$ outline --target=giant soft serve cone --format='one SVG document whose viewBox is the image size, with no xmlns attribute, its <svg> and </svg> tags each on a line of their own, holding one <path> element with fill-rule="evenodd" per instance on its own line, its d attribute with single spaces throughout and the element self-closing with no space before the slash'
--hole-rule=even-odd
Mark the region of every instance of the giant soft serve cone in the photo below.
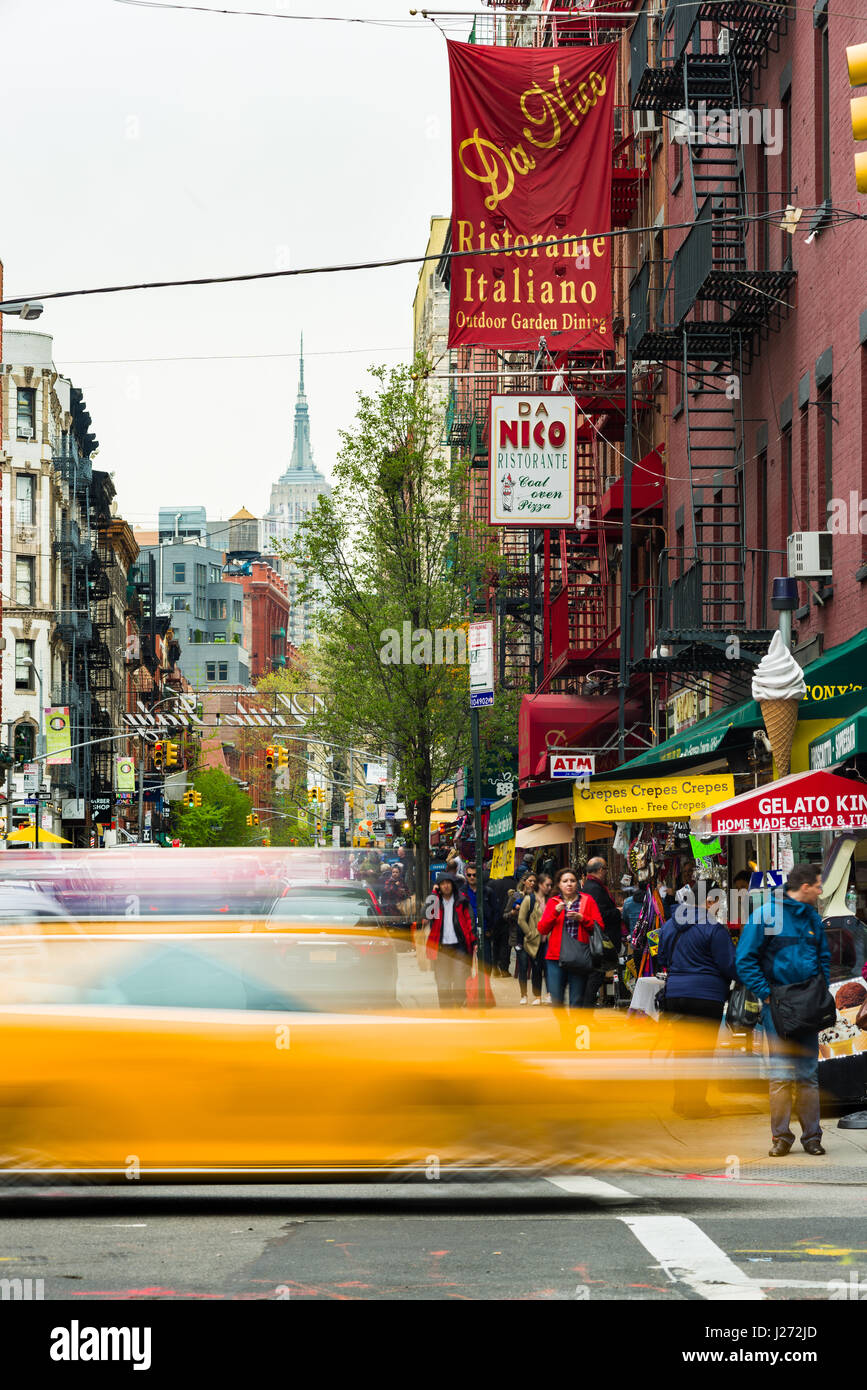
<svg viewBox="0 0 867 1390">
<path fill-rule="evenodd" d="M 786 776 L 790 770 L 791 752 L 801 700 L 807 689 L 801 668 L 786 646 L 780 633 L 775 632 L 767 653 L 757 667 L 752 680 L 752 697 L 759 703 L 773 754 L 777 776 Z"/>
<path fill-rule="evenodd" d="M 771 746 L 777 777 L 786 776 L 790 770 L 791 751 L 797 724 L 800 699 L 772 699 L 759 702 L 765 726 Z"/>
</svg>

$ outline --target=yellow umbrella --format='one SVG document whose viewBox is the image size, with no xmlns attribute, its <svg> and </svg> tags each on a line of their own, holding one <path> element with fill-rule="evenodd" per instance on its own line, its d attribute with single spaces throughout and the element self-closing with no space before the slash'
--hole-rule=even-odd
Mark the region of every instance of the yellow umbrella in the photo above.
<svg viewBox="0 0 867 1390">
<path fill-rule="evenodd" d="M 35 843 L 36 829 L 35 825 L 28 825 L 9 833 L 6 838 L 8 842 L 22 842 Z M 71 844 L 72 842 L 49 831 L 39 828 L 39 844 Z"/>
</svg>

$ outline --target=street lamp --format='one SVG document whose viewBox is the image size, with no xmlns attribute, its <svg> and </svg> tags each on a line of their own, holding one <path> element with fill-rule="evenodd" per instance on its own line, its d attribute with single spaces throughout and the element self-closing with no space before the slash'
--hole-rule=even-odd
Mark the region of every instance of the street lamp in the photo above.
<svg viewBox="0 0 867 1390">
<path fill-rule="evenodd" d="M 37 666 L 32 657 L 26 657 L 22 664 L 31 667 L 38 683 L 39 695 L 38 740 L 37 752 L 38 782 L 36 796 L 35 832 L 34 845 L 35 849 L 39 847 L 39 831 L 40 809 L 39 789 L 41 785 L 43 770 L 41 759 L 45 751 L 43 679 Z"/>
<path fill-rule="evenodd" d="M 34 320 L 40 317 L 43 311 L 43 304 L 37 301 L 9 301 L 0 303 L 0 312 L 18 316 L 24 320 Z"/>
</svg>

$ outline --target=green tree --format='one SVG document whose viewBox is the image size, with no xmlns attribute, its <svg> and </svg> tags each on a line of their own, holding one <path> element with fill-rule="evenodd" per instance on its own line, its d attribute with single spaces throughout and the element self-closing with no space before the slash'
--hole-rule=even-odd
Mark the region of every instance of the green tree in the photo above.
<svg viewBox="0 0 867 1390">
<path fill-rule="evenodd" d="M 400 785 L 412 823 L 421 887 L 427 882 L 431 801 L 470 758 L 468 671 L 465 659 L 449 661 L 447 632 L 465 628 L 474 593 L 481 593 L 497 569 L 497 548 L 464 525 L 470 477 L 468 463 L 442 457 L 442 422 L 424 382 L 429 365 L 421 357 L 411 366 L 373 368 L 374 393 L 360 393 L 355 427 L 343 434 L 330 497 L 321 497 L 290 551 L 302 574 L 300 599 L 319 597 L 323 607 L 315 625 L 319 639 L 311 659 L 326 702 L 321 728 L 334 742 L 392 755 L 398 764 Z M 482 722 L 489 743 L 515 733 L 516 697 L 504 697 Z M 437 661 L 436 632 L 442 644 Z"/>
<path fill-rule="evenodd" d="M 196 773 L 192 786 L 202 795 L 202 807 L 188 808 L 177 802 L 173 810 L 173 823 L 176 834 L 186 847 L 223 846 L 242 846 L 258 842 L 260 838 L 259 831 L 248 826 L 246 819 L 252 808 L 250 799 L 225 772 L 218 768 Z"/>
</svg>

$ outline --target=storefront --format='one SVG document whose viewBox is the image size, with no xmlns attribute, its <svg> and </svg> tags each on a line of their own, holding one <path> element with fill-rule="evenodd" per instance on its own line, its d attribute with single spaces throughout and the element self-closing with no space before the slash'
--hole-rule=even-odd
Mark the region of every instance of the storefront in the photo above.
<svg viewBox="0 0 867 1390">
<path fill-rule="evenodd" d="M 740 836 L 766 836 L 771 840 L 771 860 L 777 859 L 780 837 L 790 835 L 795 844 L 809 836 L 822 836 L 826 849 L 822 862 L 823 895 L 820 904 L 831 956 L 831 988 L 837 1003 L 836 1023 L 820 1035 L 820 1084 L 826 1095 L 847 1109 L 867 1102 L 867 1033 L 855 1026 L 855 1017 L 867 997 L 867 932 L 864 888 L 867 884 L 867 782 L 856 775 L 846 776 L 820 768 L 814 771 L 797 773 L 711 807 L 692 819 L 695 833 Z M 822 764 L 836 752 L 844 752 L 840 763 L 855 753 L 863 717 L 858 714 L 814 742 L 815 757 Z"/>
</svg>

